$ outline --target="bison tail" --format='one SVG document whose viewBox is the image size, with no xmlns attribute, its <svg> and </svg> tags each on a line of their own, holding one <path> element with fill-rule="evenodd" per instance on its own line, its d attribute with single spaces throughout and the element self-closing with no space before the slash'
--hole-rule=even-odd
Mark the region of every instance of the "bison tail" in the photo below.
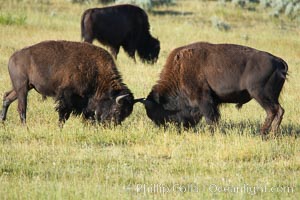
<svg viewBox="0 0 300 200">
<path fill-rule="evenodd" d="M 83 40 L 84 36 L 84 32 L 85 28 L 84 23 L 85 16 L 87 11 L 85 11 L 82 16 L 81 21 L 81 40 Z"/>
<path fill-rule="evenodd" d="M 276 63 L 275 67 L 276 65 L 276 70 L 277 74 L 281 79 L 286 80 L 287 80 L 288 72 L 288 66 L 286 62 L 282 59 L 278 57 L 277 58 Z"/>
<path fill-rule="evenodd" d="M 92 42 L 92 28 L 91 24 L 92 22 L 91 15 L 92 11 L 93 10 L 89 9 L 85 11 L 82 16 L 81 21 L 81 40 L 83 40 L 87 42 Z"/>
<path fill-rule="evenodd" d="M 281 73 L 284 77 L 285 79 L 287 75 L 288 77 L 288 66 L 286 62 L 282 59 L 281 60 L 284 67 L 285 68 L 281 69 Z"/>
</svg>

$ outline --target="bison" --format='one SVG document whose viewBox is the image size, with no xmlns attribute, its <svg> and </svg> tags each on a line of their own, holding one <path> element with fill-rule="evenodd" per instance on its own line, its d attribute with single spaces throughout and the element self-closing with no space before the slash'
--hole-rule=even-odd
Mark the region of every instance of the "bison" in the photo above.
<svg viewBox="0 0 300 200">
<path fill-rule="evenodd" d="M 149 31 L 150 27 L 148 20 L 148 17 L 144 10 L 136 6 L 124 4 L 126 5 L 121 5 L 99 8 L 88 9 L 83 13 L 81 21 L 81 36 L 85 42 L 92 43 L 94 39 L 96 39 L 105 46 L 108 46 L 112 54 L 116 60 L 120 47 L 122 46 L 129 56 L 135 60 L 135 53 L 136 51 L 143 62 L 148 62 L 153 64 L 158 58 L 160 48 L 160 44 L 159 40 L 152 37 Z"/>
<path fill-rule="evenodd" d="M 111 122 L 115 124 L 120 124 L 125 118 L 131 114 L 135 100 L 131 92 L 123 82 L 120 74 L 117 69 L 113 59 L 109 53 L 103 49 L 87 43 L 63 41 L 46 41 L 27 47 L 15 52 L 9 59 L 8 67 L 13 89 L 5 93 L 3 100 L 3 107 L 0 118 L 3 122 L 6 118 L 9 105 L 18 98 L 18 110 L 22 124 L 25 124 L 26 120 L 27 97 L 29 90 L 34 89 L 42 95 L 54 97 L 57 103 L 56 109 L 59 115 L 59 123 L 62 126 L 72 113 L 76 115 L 82 114 L 84 119 L 89 119 L 100 122 Z"/>
<path fill-rule="evenodd" d="M 279 95 L 286 79 L 288 67 L 284 60 L 269 53 L 257 50 L 249 47 L 232 44 L 213 44 L 202 42 L 192 44 L 177 48 L 171 52 L 160 75 L 160 79 L 157 84 L 153 86 L 152 90 L 143 102 L 145 106 L 148 117 L 158 125 L 165 125 L 166 122 L 173 122 L 178 125 L 181 124 L 185 127 L 193 127 L 198 123 L 202 116 L 204 116 L 208 124 L 213 124 L 219 120 L 220 116 L 218 106 L 223 103 L 235 103 L 239 109 L 253 98 L 257 101 L 266 112 L 267 116 L 261 130 L 262 136 L 266 136 L 272 124 L 272 130 L 276 131 L 281 122 L 284 112 L 284 110 L 278 102 Z"/>
</svg>

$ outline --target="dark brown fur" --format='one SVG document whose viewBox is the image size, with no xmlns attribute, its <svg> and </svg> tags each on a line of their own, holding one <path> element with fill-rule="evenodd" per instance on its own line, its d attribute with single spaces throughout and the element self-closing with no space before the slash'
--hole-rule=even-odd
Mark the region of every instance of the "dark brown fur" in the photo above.
<svg viewBox="0 0 300 200">
<path fill-rule="evenodd" d="M 131 92 L 122 81 L 113 59 L 108 52 L 99 47 L 86 43 L 62 41 L 45 41 L 18 51 L 13 54 L 9 59 L 8 68 L 12 83 L 13 89 L 5 94 L 3 100 L 3 109 L 1 113 L 1 120 L 5 120 L 9 105 L 18 98 L 18 109 L 22 123 L 25 123 L 26 119 L 27 95 L 29 90 L 33 88 L 42 95 L 54 97 L 58 104 L 56 108 L 59 114 L 59 121 L 62 123 L 69 118 L 71 113 L 78 114 L 83 113 L 84 118 L 96 119 L 101 122 L 108 121 L 112 121 L 118 124 L 128 116 L 132 111 L 134 100 Z M 121 95 L 125 95 L 120 102 L 116 105 L 116 98 Z"/>
<path fill-rule="evenodd" d="M 160 79 L 154 87 L 144 102 L 147 112 L 148 117 L 152 119 L 158 125 L 168 122 L 182 123 L 186 127 L 193 126 L 197 124 L 203 115 L 206 119 L 207 123 L 211 124 L 217 122 L 220 117 L 218 106 L 223 103 L 235 103 L 239 108 L 253 98 L 264 108 L 267 113 L 267 117 L 261 129 L 261 134 L 266 134 L 272 123 L 272 130 L 276 131 L 281 122 L 284 112 L 278 101 L 279 95 L 285 81 L 288 69 L 287 65 L 282 59 L 265 52 L 248 47 L 230 44 L 213 44 L 201 42 L 177 48 L 171 52 L 163 69 L 160 75 Z"/>
<path fill-rule="evenodd" d="M 123 5 L 119 5 L 100 8 L 92 8 L 85 11 L 82 16 L 81 23 L 81 35 L 85 42 L 92 43 L 95 38 L 101 43 L 109 47 L 113 56 L 116 58 L 119 52 L 120 47 L 122 46 L 129 56 L 135 60 L 135 53 L 136 51 L 143 62 L 155 63 L 158 57 L 160 49 L 160 45 L 159 41 L 151 36 L 150 31 L 150 26 L 148 21 L 148 17 L 144 10 L 136 6 L 125 4 Z"/>
</svg>

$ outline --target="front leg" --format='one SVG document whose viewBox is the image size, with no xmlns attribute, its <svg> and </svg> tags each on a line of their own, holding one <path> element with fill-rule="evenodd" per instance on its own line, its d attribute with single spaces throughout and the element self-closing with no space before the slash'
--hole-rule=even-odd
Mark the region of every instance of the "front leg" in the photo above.
<svg viewBox="0 0 300 200">
<path fill-rule="evenodd" d="M 62 128 L 63 128 L 64 123 L 69 119 L 71 113 L 72 112 L 66 109 L 63 109 L 58 111 L 59 115 L 59 127 Z"/>
<path fill-rule="evenodd" d="M 110 49 L 112 56 L 113 56 L 115 60 L 117 60 L 117 56 L 119 52 L 120 46 L 112 46 L 108 48 Z"/>
<path fill-rule="evenodd" d="M 68 99 L 66 95 L 66 92 L 60 92 L 62 93 L 58 96 L 57 101 L 56 111 L 58 112 L 59 116 L 59 127 L 62 128 L 64 124 L 69 118 L 72 111 L 71 106 L 69 101 L 68 103 Z"/>
</svg>

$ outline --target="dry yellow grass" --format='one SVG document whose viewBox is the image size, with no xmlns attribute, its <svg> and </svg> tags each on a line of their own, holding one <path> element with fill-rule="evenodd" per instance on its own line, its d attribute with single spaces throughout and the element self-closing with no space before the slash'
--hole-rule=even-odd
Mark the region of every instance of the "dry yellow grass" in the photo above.
<svg viewBox="0 0 300 200">
<path fill-rule="evenodd" d="M 10 107 L 7 121 L 0 126 L 0 199 L 183 199 L 298 199 L 300 192 L 300 146 L 299 140 L 300 124 L 299 115 L 300 85 L 299 81 L 300 71 L 300 25 L 286 19 L 271 19 L 266 11 L 260 10 L 256 12 L 243 10 L 228 4 L 224 8 L 214 1 L 178 0 L 175 6 L 155 8 L 154 12 L 148 13 L 152 32 L 161 42 L 161 53 L 158 62 L 154 66 L 142 64 L 139 60 L 136 64 L 121 51 L 118 58 L 117 63 L 125 82 L 137 97 L 145 97 L 155 83 L 169 53 L 173 48 L 197 41 L 206 41 L 214 43 L 233 43 L 245 45 L 264 50 L 283 58 L 289 65 L 289 77 L 286 83 L 280 100 L 286 111 L 281 128 L 280 137 L 263 142 L 258 135 L 259 126 L 265 117 L 263 109 L 254 101 L 247 104 L 238 112 L 233 105 L 226 105 L 221 108 L 221 121 L 213 137 L 202 120 L 196 130 L 184 131 L 179 135 L 174 126 L 166 130 L 155 127 L 147 117 L 142 105 L 136 105 L 133 114 L 120 126 L 112 128 L 85 125 L 80 118 L 70 117 L 62 131 L 57 126 L 58 116 L 54 109 L 54 102 L 51 98 L 42 103 L 40 95 L 33 91 L 29 95 L 27 128 L 21 126 L 15 103 Z M 0 13 L 4 16 L 10 14 L 14 17 L 27 16 L 24 24 L 0 25 L 0 95 L 11 88 L 7 67 L 9 56 L 16 50 L 47 39 L 80 41 L 80 14 L 87 8 L 100 5 L 73 4 L 69 1 L 61 0 L 16 0 L 8 1 L 0 0 Z M 231 29 L 227 32 L 218 30 L 212 26 L 210 19 L 215 16 L 231 25 Z M 243 191 L 233 190 L 238 187 L 248 189 Z M 218 191 L 215 186 L 223 189 Z M 164 189 L 159 191 L 154 187 Z"/>
</svg>

